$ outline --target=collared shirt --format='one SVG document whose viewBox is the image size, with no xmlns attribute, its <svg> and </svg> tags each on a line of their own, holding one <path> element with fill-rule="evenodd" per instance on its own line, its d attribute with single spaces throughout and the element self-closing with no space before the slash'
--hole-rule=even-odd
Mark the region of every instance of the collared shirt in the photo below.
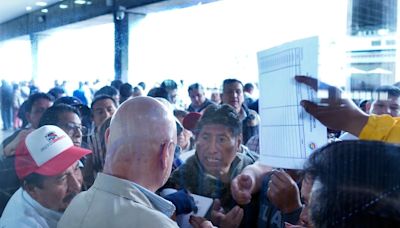
<svg viewBox="0 0 400 228">
<path fill-rule="evenodd" d="M 153 227 L 164 227 L 162 228 L 172 227 L 176 228 L 178 225 L 165 214 L 172 214 L 175 209 L 173 205 L 141 186 L 130 181 L 100 172 L 93 184 L 87 191 L 79 193 L 72 201 L 64 213 L 58 224 L 58 228 L 98 228 Z"/>
<path fill-rule="evenodd" d="M 133 182 L 131 182 L 133 186 L 143 193 L 153 205 L 155 209 L 166 215 L 168 217 L 172 217 L 172 216 L 174 213 L 176 208 L 175 207 L 170 201 L 166 200 L 158 195 L 137 184 Z"/>
<path fill-rule="evenodd" d="M 62 213 L 46 208 L 41 205 L 35 200 L 25 191 L 21 187 L 14 194 L 11 198 L 6 207 L 0 220 L 0 228 L 8 228 L 6 227 L 14 228 L 37 227 L 50 228 L 56 228 L 57 224 L 61 217 Z"/>
</svg>

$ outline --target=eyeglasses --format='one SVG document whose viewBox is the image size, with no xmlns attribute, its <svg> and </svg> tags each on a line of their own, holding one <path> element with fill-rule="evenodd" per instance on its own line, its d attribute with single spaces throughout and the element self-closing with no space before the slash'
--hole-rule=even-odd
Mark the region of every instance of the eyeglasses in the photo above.
<svg viewBox="0 0 400 228">
<path fill-rule="evenodd" d="M 75 132 L 79 130 L 82 134 L 84 136 L 86 136 L 88 133 L 88 129 L 84 126 L 70 122 L 61 126 L 69 135 L 73 135 Z"/>
</svg>

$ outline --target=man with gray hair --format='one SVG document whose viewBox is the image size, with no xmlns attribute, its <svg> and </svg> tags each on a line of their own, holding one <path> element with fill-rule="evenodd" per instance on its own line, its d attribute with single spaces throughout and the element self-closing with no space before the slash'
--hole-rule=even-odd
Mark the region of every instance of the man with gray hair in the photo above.
<svg viewBox="0 0 400 228">
<path fill-rule="evenodd" d="M 164 185 L 170 174 L 177 140 L 176 126 L 174 116 L 165 106 L 155 99 L 148 97 L 137 97 L 124 102 L 116 112 L 113 117 L 109 128 L 106 132 L 107 152 L 103 173 L 99 173 L 92 187 L 86 192 L 80 194 L 73 200 L 60 221 L 57 227 L 94 227 L 98 228 L 105 227 L 177 227 L 176 223 L 170 219 L 175 210 L 174 205 L 153 193 Z"/>
</svg>

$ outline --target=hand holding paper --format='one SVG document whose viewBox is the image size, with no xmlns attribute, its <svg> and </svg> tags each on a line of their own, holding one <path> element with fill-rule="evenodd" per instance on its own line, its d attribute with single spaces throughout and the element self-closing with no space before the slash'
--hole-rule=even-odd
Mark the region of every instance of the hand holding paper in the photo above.
<svg viewBox="0 0 400 228">
<path fill-rule="evenodd" d="M 321 99 L 320 103 L 317 104 L 311 101 L 307 100 L 302 100 L 301 104 L 305 109 L 309 113 L 317 119 L 323 124 L 332 129 L 339 130 L 343 130 L 355 135 L 359 135 L 362 129 L 368 121 L 368 115 L 361 111 L 349 98 L 342 98 L 340 89 L 330 85 L 324 84 L 328 86 L 328 98 L 324 99 Z M 319 86 L 318 85 L 318 81 L 317 79 L 305 76 L 296 76 L 295 78 L 297 82 L 305 84 L 310 87 L 317 91 Z"/>
</svg>

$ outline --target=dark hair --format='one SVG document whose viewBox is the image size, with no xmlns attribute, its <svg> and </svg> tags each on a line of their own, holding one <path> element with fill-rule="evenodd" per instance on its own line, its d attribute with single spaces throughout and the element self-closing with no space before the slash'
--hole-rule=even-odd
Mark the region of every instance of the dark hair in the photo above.
<svg viewBox="0 0 400 228">
<path fill-rule="evenodd" d="M 148 93 L 147 96 L 152 97 L 160 97 L 165 99 L 170 102 L 171 102 L 171 98 L 170 95 L 166 89 L 162 87 L 156 87 L 152 88 Z"/>
<path fill-rule="evenodd" d="M 116 89 L 119 90 L 120 88 L 120 87 L 123 83 L 121 80 L 117 79 L 115 80 L 113 80 L 110 85 L 111 86 Z"/>
<path fill-rule="evenodd" d="M 57 104 L 47 109 L 43 114 L 39 122 L 39 127 L 46 125 L 55 125 L 57 126 L 59 122 L 59 116 L 61 113 L 70 112 L 74 113 L 78 115 L 79 118 L 80 116 L 80 114 L 78 110 L 72 106 L 65 104 Z"/>
<path fill-rule="evenodd" d="M 120 94 L 120 96 L 125 97 L 130 97 L 132 94 L 132 85 L 128 83 L 125 83 L 121 85 L 119 90 Z"/>
<path fill-rule="evenodd" d="M 119 93 L 119 91 L 115 88 L 111 86 L 105 86 L 101 88 L 94 94 L 94 97 L 96 97 L 100 95 L 117 96 Z"/>
<path fill-rule="evenodd" d="M 161 84 L 160 87 L 166 89 L 167 91 L 177 89 L 177 85 L 175 81 L 170 79 L 166 79 L 168 80 L 164 80 Z"/>
<path fill-rule="evenodd" d="M 254 89 L 254 85 L 251 83 L 246 83 L 244 86 L 244 90 L 247 91 Z"/>
<path fill-rule="evenodd" d="M 46 177 L 46 176 L 36 173 L 32 173 L 22 179 L 21 182 L 21 187 L 22 185 L 25 190 L 28 186 L 27 185 L 34 187 L 43 188 L 43 183 Z"/>
<path fill-rule="evenodd" d="M 116 107 L 118 106 L 114 98 L 108 95 L 103 94 L 101 95 L 95 96 L 91 104 L 91 109 L 93 109 L 93 105 L 94 106 L 96 102 L 107 99 L 110 99 L 113 103 L 115 106 Z"/>
<path fill-rule="evenodd" d="M 193 90 L 201 90 L 203 91 L 204 89 L 202 85 L 198 83 L 195 83 L 193 84 L 188 87 L 188 91 L 189 93 Z"/>
<path fill-rule="evenodd" d="M 195 133 L 200 132 L 202 128 L 206 125 L 211 124 L 218 124 L 223 125 L 229 128 L 233 136 L 239 136 L 242 132 L 242 122 L 234 108 L 229 105 L 224 104 L 222 105 L 216 105 L 212 104 L 207 107 L 204 112 L 202 116 L 198 122 L 195 129 Z"/>
<path fill-rule="evenodd" d="M 330 144 L 317 150 L 310 156 L 305 165 L 304 173 L 309 177 L 314 180 L 314 188 L 310 208 L 312 223 L 317 227 L 390 227 L 398 227 L 400 223 L 400 147 L 396 145 L 373 141 L 343 141 Z"/>
<path fill-rule="evenodd" d="M 139 82 L 138 85 L 139 86 L 141 86 L 144 91 L 146 87 L 146 84 L 143 82 Z"/>
<path fill-rule="evenodd" d="M 180 118 L 184 118 L 189 112 L 184 110 L 176 109 L 173 111 L 175 117 Z"/>
<path fill-rule="evenodd" d="M 400 88 L 396 87 L 397 86 L 387 85 L 383 85 L 385 86 L 380 86 L 374 90 L 374 93 L 372 97 L 372 100 L 379 100 L 381 95 L 381 94 L 385 94 L 386 96 L 399 97 L 400 97 Z"/>
<path fill-rule="evenodd" d="M 44 93 L 37 93 L 30 95 L 28 98 L 25 110 L 27 112 L 31 112 L 32 110 L 32 108 L 35 102 L 41 99 L 45 99 L 51 102 L 53 101 L 51 97 L 48 94 Z"/>
<path fill-rule="evenodd" d="M 236 79 L 225 79 L 223 82 L 223 88 L 228 85 L 230 84 L 237 83 L 238 83 L 243 86 L 242 82 Z"/>
<path fill-rule="evenodd" d="M 65 93 L 64 89 L 60 87 L 55 87 L 51 89 L 48 92 L 48 94 L 54 97 L 55 99 L 59 97 L 59 95 L 61 95 Z"/>
</svg>

